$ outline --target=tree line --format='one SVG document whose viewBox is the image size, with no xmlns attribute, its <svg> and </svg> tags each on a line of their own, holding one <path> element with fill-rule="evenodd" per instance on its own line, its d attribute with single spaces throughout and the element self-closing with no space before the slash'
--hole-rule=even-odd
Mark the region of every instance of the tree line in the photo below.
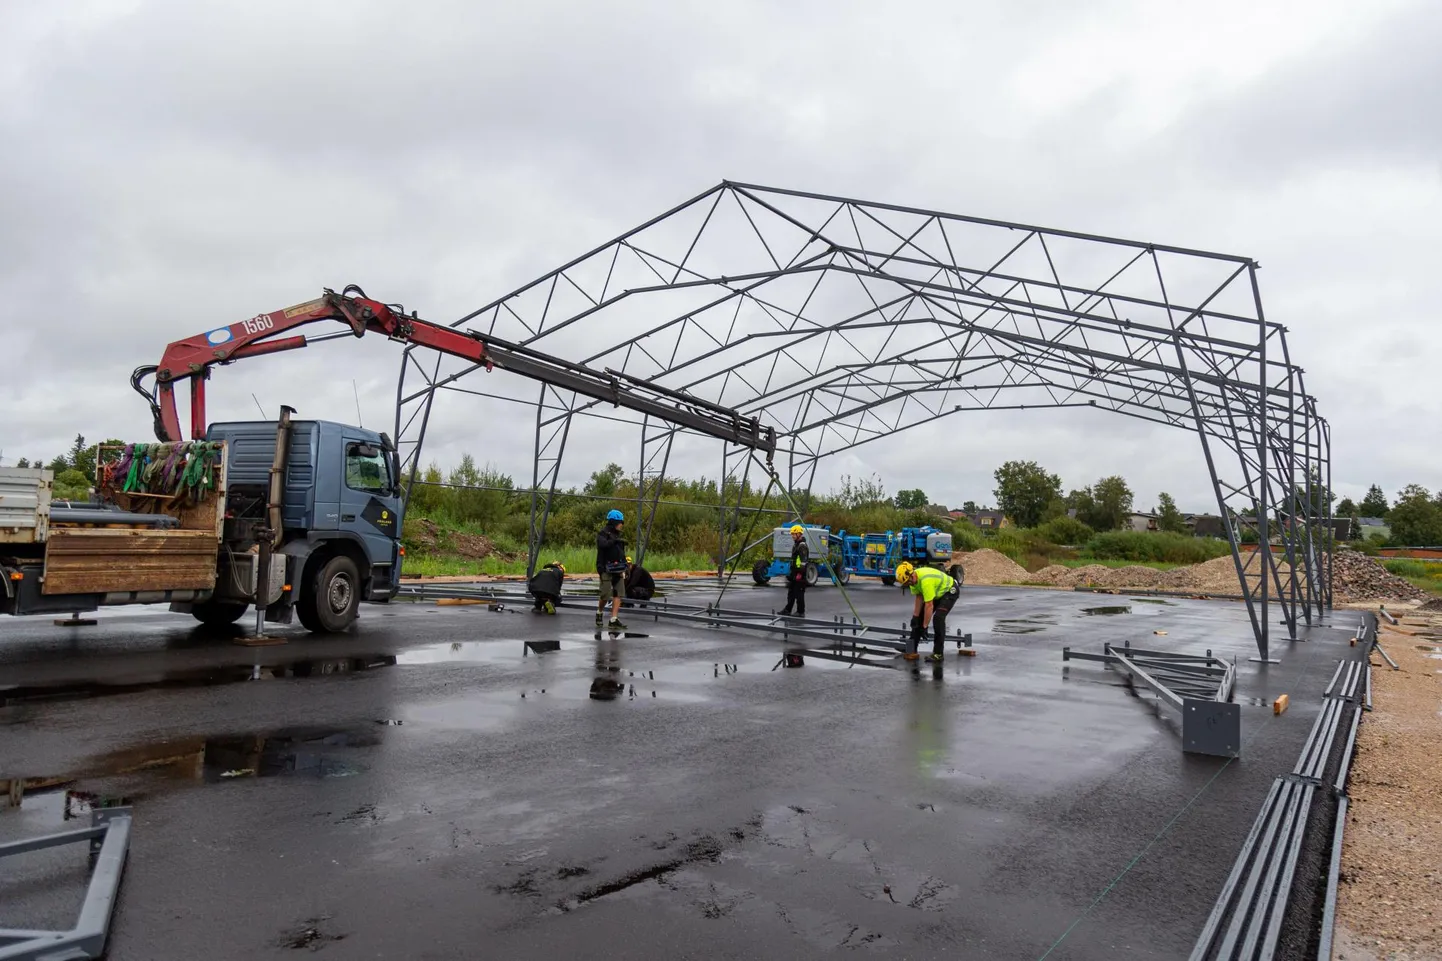
<svg viewBox="0 0 1442 961">
<path fill-rule="evenodd" d="M 718 547 L 716 503 L 722 502 L 756 510 L 766 505 L 773 520 L 787 514 L 791 501 L 805 508 L 808 520 L 854 531 L 876 531 L 931 523 L 971 540 L 970 524 L 953 525 L 926 510 L 931 501 L 923 490 L 914 488 L 887 495 L 878 476 L 859 479 L 844 477 L 839 489 L 820 495 L 794 491 L 790 502 L 776 490 L 769 493 L 749 481 L 664 478 L 659 495 L 652 545 L 661 550 L 708 552 Z M 1123 530 L 1137 498 L 1124 477 L 1115 474 L 1063 493 L 1062 479 L 1033 461 L 1011 460 L 994 470 L 996 507 L 1022 529 L 1047 527 L 1053 543 L 1081 543 L 1089 534 Z M 512 477 L 488 465 L 480 468 L 468 453 L 446 474 L 434 463 L 420 475 L 409 505 L 416 516 L 479 529 L 517 543 L 524 543 L 530 520 L 530 493 L 518 490 Z M 1373 534 L 1373 540 L 1400 546 L 1442 545 L 1442 488 L 1434 494 L 1420 484 L 1407 484 L 1390 503 L 1379 485 L 1372 484 L 1361 502 L 1337 497 L 1316 481 L 1295 496 L 1312 499 L 1315 511 L 1334 503 L 1334 517 L 1353 519 L 1352 540 L 1363 537 L 1360 518 L 1380 518 L 1390 527 L 1391 537 Z M 609 508 L 630 503 L 633 512 L 638 498 L 638 481 L 614 462 L 591 475 L 585 486 L 558 491 L 548 526 L 548 540 L 560 544 L 586 544 Z M 44 467 L 54 472 L 54 498 L 84 500 L 95 482 L 97 446 L 78 433 L 69 449 L 49 460 L 20 458 L 15 467 Z M 1169 492 L 1159 492 L 1152 511 L 1162 532 L 1187 533 L 1183 516 Z M 960 509 L 970 515 L 990 509 L 967 499 Z M 103 445 L 122 445 L 126 442 L 108 438 Z"/>
<path fill-rule="evenodd" d="M 1442 488 L 1435 495 L 1425 487 L 1416 483 L 1407 485 L 1400 490 L 1395 501 L 1390 504 L 1379 485 L 1372 484 L 1362 501 L 1356 504 L 1348 497 L 1336 505 L 1335 516 L 1352 519 L 1354 529 L 1360 528 L 1361 517 L 1382 519 L 1390 529 L 1390 536 L 1383 538 L 1380 533 L 1371 535 L 1371 539 L 1396 546 L 1442 546 Z"/>
</svg>

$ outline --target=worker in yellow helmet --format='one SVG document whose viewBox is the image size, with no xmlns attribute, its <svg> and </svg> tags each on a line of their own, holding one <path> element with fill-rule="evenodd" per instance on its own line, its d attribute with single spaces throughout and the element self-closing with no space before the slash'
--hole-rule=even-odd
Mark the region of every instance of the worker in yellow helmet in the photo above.
<svg viewBox="0 0 1442 961">
<path fill-rule="evenodd" d="M 809 562 L 809 550 L 805 538 L 805 529 L 799 524 L 794 524 L 788 529 L 794 543 L 786 574 L 787 598 L 785 606 L 780 613 L 787 616 L 791 615 L 794 605 L 796 616 L 805 617 L 805 605 L 806 573 Z"/>
<path fill-rule="evenodd" d="M 959 585 L 954 577 L 943 571 L 929 567 L 916 567 L 904 561 L 896 568 L 896 581 L 914 595 L 913 616 L 911 622 L 911 633 L 904 657 L 909 660 L 917 660 L 919 642 L 929 629 L 933 628 L 933 651 L 929 659 L 938 662 L 944 660 L 943 649 L 946 617 L 959 598 Z"/>
<path fill-rule="evenodd" d="M 534 598 L 534 612 L 552 615 L 556 612 L 556 605 L 560 600 L 565 573 L 564 564 L 553 560 L 535 573 L 528 582 L 528 590 Z"/>
</svg>

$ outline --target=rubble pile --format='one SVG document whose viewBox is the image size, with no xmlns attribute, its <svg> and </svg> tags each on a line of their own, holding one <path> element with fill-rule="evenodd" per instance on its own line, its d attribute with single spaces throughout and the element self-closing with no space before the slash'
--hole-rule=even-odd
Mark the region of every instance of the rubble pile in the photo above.
<svg viewBox="0 0 1442 961">
<path fill-rule="evenodd" d="M 1160 571 L 1142 565 L 1113 568 L 1095 564 L 1076 568 L 1052 565 L 1018 578 L 1015 582 L 1065 588 L 1076 587 L 1193 592 L 1210 595 L 1237 595 L 1241 590 L 1232 556 L 1226 555 L 1199 564 Z M 1432 595 L 1388 571 L 1374 559 L 1351 550 L 1337 552 L 1334 563 L 1333 586 L 1336 600 L 1343 603 L 1379 600 L 1427 601 Z M 1261 571 L 1261 557 L 1251 552 L 1242 556 L 1251 590 L 1257 589 Z M 1279 574 L 1284 579 L 1290 575 L 1289 564 L 1279 555 L 1273 555 Z"/>
<path fill-rule="evenodd" d="M 1358 552 L 1344 549 L 1334 554 L 1333 575 L 1333 587 L 1335 600 L 1349 602 L 1392 599 L 1424 601 L 1430 600 L 1434 595 L 1389 572 L 1376 560 Z"/>
</svg>

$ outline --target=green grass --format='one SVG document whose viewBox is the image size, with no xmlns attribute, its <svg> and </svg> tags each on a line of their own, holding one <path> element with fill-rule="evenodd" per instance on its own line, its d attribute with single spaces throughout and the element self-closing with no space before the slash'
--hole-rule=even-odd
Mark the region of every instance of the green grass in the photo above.
<svg viewBox="0 0 1442 961">
<path fill-rule="evenodd" d="M 1442 597 L 1442 562 L 1428 562 L 1406 558 L 1389 558 L 1382 561 L 1383 565 L 1389 572 L 1401 577 L 1415 586 Z"/>
<path fill-rule="evenodd" d="M 526 574 L 526 560 L 524 556 L 508 561 L 493 556 L 479 561 L 449 556 L 442 556 L 408 553 L 402 564 L 402 577 L 474 575 Z M 566 568 L 568 575 L 593 574 L 595 569 L 595 548 L 562 547 L 541 552 L 540 563 L 559 561 Z M 644 567 L 653 572 L 676 570 L 714 570 L 714 561 L 699 553 L 673 554 L 647 554 Z"/>
</svg>

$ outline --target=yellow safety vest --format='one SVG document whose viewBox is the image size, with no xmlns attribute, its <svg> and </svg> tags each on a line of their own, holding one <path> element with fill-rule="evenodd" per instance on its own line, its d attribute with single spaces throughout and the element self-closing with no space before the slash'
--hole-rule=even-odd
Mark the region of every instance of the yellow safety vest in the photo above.
<svg viewBox="0 0 1442 961">
<path fill-rule="evenodd" d="M 934 602 L 941 596 L 950 592 L 956 586 L 954 578 L 942 571 L 924 567 L 916 569 L 916 582 L 909 587 L 912 593 L 921 596 L 925 602 Z"/>
</svg>

